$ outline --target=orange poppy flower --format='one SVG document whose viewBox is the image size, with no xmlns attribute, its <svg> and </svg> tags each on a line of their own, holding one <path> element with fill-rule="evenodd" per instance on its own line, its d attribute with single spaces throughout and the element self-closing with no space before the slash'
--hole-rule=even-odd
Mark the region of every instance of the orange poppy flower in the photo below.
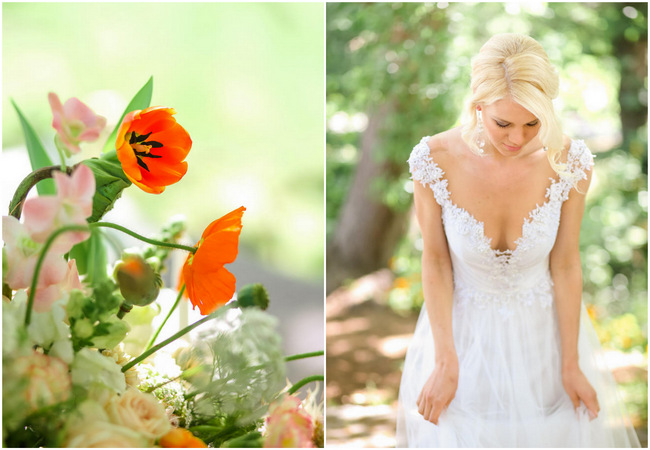
<svg viewBox="0 0 650 450">
<path fill-rule="evenodd" d="M 159 439 L 159 445 L 164 448 L 207 448 L 207 445 L 200 439 L 194 436 L 189 430 L 181 428 L 174 428 Z"/>
<path fill-rule="evenodd" d="M 163 192 L 166 186 L 176 183 L 184 176 L 187 170 L 187 164 L 184 160 L 189 152 L 192 144 L 190 137 L 184 128 L 178 124 L 173 116 L 177 112 L 172 108 L 156 106 L 140 110 L 132 111 L 125 116 L 119 128 L 116 140 L 117 155 L 124 171 L 129 180 L 146 192 L 159 194 Z"/>
<path fill-rule="evenodd" d="M 236 281 L 234 275 L 224 268 L 224 264 L 231 263 L 235 260 L 238 253 L 238 242 L 242 226 L 241 219 L 246 208 L 243 206 L 214 221 L 206 228 L 196 246 L 197 250 L 194 254 L 189 254 L 183 267 L 179 283 L 179 287 L 186 283 L 185 296 L 189 298 L 194 307 L 198 306 L 201 314 L 206 315 L 211 313 L 220 306 L 228 302 L 235 293 Z"/>
</svg>

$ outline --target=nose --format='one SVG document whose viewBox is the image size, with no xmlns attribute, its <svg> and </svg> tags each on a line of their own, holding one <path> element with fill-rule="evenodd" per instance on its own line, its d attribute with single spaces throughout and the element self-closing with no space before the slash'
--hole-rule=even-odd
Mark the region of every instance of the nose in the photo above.
<svg viewBox="0 0 650 450">
<path fill-rule="evenodd" d="M 525 132 L 524 132 L 523 128 L 516 128 L 511 130 L 508 137 L 510 141 L 510 143 L 516 146 L 522 145 L 525 139 L 524 136 Z"/>
</svg>

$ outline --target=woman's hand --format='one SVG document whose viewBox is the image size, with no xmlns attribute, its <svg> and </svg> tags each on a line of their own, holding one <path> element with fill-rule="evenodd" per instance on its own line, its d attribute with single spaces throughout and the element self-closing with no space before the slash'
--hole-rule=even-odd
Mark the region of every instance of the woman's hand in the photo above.
<svg viewBox="0 0 650 450">
<path fill-rule="evenodd" d="M 441 413 L 450 403 L 455 396 L 458 384 L 458 378 L 459 370 L 457 357 L 453 357 L 448 360 L 442 361 L 437 361 L 435 368 L 425 384 L 417 400 L 418 412 L 427 420 L 437 425 Z"/>
<path fill-rule="evenodd" d="M 591 420 L 595 419 L 598 415 L 600 408 L 598 401 L 596 392 L 578 366 L 576 365 L 569 368 L 564 368 L 562 372 L 562 379 L 564 388 L 571 400 L 576 410 L 582 401 L 589 412 Z"/>
</svg>

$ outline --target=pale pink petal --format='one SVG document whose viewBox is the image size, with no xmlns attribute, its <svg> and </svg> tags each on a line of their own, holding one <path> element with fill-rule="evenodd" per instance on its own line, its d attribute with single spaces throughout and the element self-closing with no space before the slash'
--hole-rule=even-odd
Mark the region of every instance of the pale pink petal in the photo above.
<svg viewBox="0 0 650 450">
<path fill-rule="evenodd" d="M 106 124 L 106 120 L 104 117 L 97 115 L 86 105 L 78 99 L 73 97 L 69 99 L 62 105 L 57 95 L 49 92 L 48 97 L 53 115 L 53 119 L 52 126 L 57 130 L 58 142 L 64 145 L 71 153 L 77 153 L 81 150 L 78 144 L 82 141 L 92 141 L 97 139 Z"/>
<path fill-rule="evenodd" d="M 76 263 L 76 260 L 72 259 L 68 263 L 68 272 L 66 276 L 65 283 L 65 289 L 69 291 L 73 289 L 82 289 L 83 287 L 80 280 L 78 271 Z"/>
<path fill-rule="evenodd" d="M 58 171 L 53 172 L 53 177 L 56 187 L 56 194 L 59 199 L 67 198 L 71 196 L 74 191 L 72 176 L 68 176 L 65 172 Z"/>
<path fill-rule="evenodd" d="M 68 121 L 77 120 L 88 126 L 94 124 L 95 119 L 95 115 L 93 111 L 86 105 L 75 97 L 71 97 L 73 98 L 68 99 L 63 106 L 64 115 Z"/>
<path fill-rule="evenodd" d="M 57 254 L 50 250 L 46 256 L 42 264 L 37 285 L 38 287 L 42 287 L 62 282 L 66 277 L 68 270 L 68 265 L 61 254 Z"/>
<path fill-rule="evenodd" d="M 12 254 L 7 253 L 8 265 L 8 269 L 3 275 L 3 281 L 14 290 L 28 288 L 31 284 L 34 269 L 36 262 L 36 258 L 20 258 L 19 252 Z"/>
<path fill-rule="evenodd" d="M 62 124 L 64 115 L 63 107 L 59 98 L 57 94 L 51 92 L 48 94 L 48 98 L 52 111 L 53 115 L 53 119 L 52 126 L 59 132 L 63 132 Z"/>
<path fill-rule="evenodd" d="M 86 141 L 91 142 L 99 138 L 101 130 L 101 128 L 93 127 L 94 128 L 89 128 L 84 131 L 79 135 L 77 139 L 80 141 Z"/>
<path fill-rule="evenodd" d="M 56 220 L 58 213 L 61 209 L 61 202 L 59 198 L 52 196 L 43 196 L 29 199 L 25 202 L 23 210 L 23 215 L 25 222 L 25 226 L 35 241 L 40 242 L 44 242 L 47 238 L 56 228 Z"/>
<path fill-rule="evenodd" d="M 5 244 L 9 246 L 13 246 L 17 245 L 18 240 L 22 234 L 27 234 L 22 224 L 15 217 L 11 216 L 2 216 L 2 238 Z"/>
<path fill-rule="evenodd" d="M 71 185 L 73 192 L 69 196 L 82 200 L 90 201 L 92 205 L 92 199 L 95 193 L 96 183 L 94 175 L 91 169 L 83 164 L 79 164 L 71 176 Z"/>
<path fill-rule="evenodd" d="M 37 288 L 34 298 L 33 310 L 38 313 L 43 313 L 51 310 L 52 304 L 58 300 L 62 295 L 62 291 L 60 285 L 51 285 L 46 287 L 41 288 Z"/>
</svg>

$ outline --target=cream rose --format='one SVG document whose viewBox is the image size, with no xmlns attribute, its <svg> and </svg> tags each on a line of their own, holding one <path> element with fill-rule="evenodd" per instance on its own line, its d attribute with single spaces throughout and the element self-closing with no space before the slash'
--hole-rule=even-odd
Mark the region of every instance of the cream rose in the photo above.
<svg viewBox="0 0 650 450">
<path fill-rule="evenodd" d="M 58 358 L 48 356 L 35 351 L 29 356 L 23 356 L 16 359 L 14 363 L 14 367 L 21 378 L 27 380 L 27 388 L 25 392 L 25 398 L 30 407 L 30 411 L 34 411 L 42 407 L 66 400 L 69 396 L 71 388 L 71 383 L 67 365 L 63 361 Z"/>
<path fill-rule="evenodd" d="M 145 438 L 142 434 L 126 427 L 108 422 L 98 421 L 93 421 L 79 422 L 76 427 L 69 432 L 63 446 L 69 448 L 139 448 L 152 446 L 150 440 Z"/>
<path fill-rule="evenodd" d="M 143 393 L 136 389 L 128 389 L 125 393 L 118 397 L 114 398 L 107 404 L 105 408 L 112 422 L 116 424 L 126 426 L 151 439 L 156 439 L 167 433 L 171 428 L 169 420 L 164 407 L 153 395 Z"/>
</svg>

